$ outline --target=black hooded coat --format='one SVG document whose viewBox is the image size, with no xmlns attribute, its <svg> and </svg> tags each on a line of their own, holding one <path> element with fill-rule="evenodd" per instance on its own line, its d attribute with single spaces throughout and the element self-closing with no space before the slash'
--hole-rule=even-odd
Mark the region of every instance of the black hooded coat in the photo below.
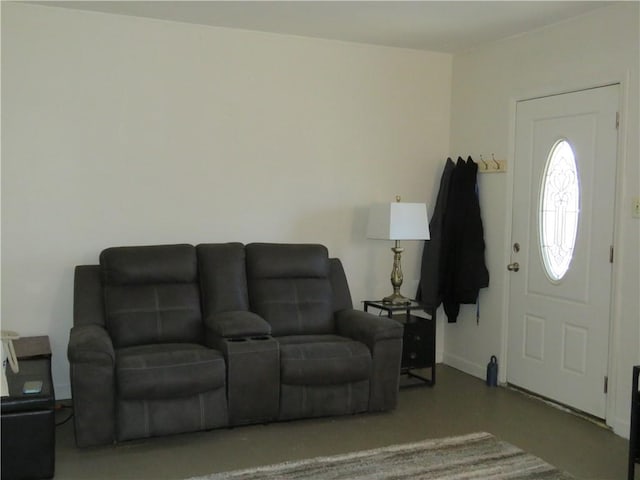
<svg viewBox="0 0 640 480">
<path fill-rule="evenodd" d="M 448 158 L 445 168 L 432 221 L 429 228 L 434 223 L 431 235 L 437 242 L 428 247 L 430 240 L 425 243 L 419 292 L 419 299 L 435 308 L 442 303 L 449 322 L 456 322 L 461 304 L 476 304 L 480 288 L 489 286 L 489 273 L 486 267 L 484 255 L 485 249 L 484 234 L 477 191 L 477 164 L 469 157 L 466 162 L 459 156 L 454 169 L 449 165 L 454 163 Z M 437 277 L 437 292 L 434 292 L 434 281 Z"/>
</svg>

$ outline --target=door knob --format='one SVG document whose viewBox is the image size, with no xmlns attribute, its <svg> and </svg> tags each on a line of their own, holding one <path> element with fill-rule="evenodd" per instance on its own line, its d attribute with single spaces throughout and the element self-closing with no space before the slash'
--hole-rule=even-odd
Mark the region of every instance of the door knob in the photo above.
<svg viewBox="0 0 640 480">
<path fill-rule="evenodd" d="M 518 262 L 515 262 L 507 265 L 507 269 L 510 271 L 518 272 L 520 267 Z"/>
</svg>

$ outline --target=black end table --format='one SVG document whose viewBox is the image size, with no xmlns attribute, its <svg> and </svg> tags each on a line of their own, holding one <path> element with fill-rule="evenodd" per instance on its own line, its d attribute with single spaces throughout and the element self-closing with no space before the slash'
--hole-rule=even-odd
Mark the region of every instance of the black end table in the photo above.
<svg viewBox="0 0 640 480">
<path fill-rule="evenodd" d="M 9 396 L 1 398 L 1 436 L 2 446 L 1 457 L 2 467 L 1 480 L 53 478 L 55 466 L 55 399 L 51 374 L 51 355 L 48 337 L 27 337 L 13 341 L 19 366 L 19 373 L 14 373 L 7 365 L 6 372 Z M 40 393 L 27 394 L 23 393 L 24 382 L 33 380 L 42 382 L 42 389 Z"/>
<path fill-rule="evenodd" d="M 409 303 L 400 305 L 390 304 L 377 300 L 367 300 L 363 302 L 365 313 L 371 307 L 386 312 L 388 317 L 396 320 L 403 324 L 404 328 L 403 339 L 403 347 L 401 365 L 401 374 L 420 380 L 423 383 L 415 383 L 400 385 L 406 387 L 424 384 L 434 387 L 436 379 L 436 363 L 435 359 L 436 343 L 436 310 L 427 305 L 413 300 Z M 431 378 L 425 377 L 414 372 L 416 369 L 431 368 Z M 423 310 L 430 318 L 425 318 L 411 313 L 411 311 Z"/>
</svg>

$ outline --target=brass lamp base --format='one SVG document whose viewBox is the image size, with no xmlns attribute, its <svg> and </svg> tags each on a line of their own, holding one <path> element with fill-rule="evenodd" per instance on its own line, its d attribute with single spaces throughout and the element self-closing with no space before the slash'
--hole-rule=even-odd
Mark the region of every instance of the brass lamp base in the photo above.
<svg viewBox="0 0 640 480">
<path fill-rule="evenodd" d="M 394 293 L 382 299 L 384 304 L 399 305 L 406 305 L 411 303 L 410 299 L 404 296 L 399 293 L 394 292 Z"/>
<path fill-rule="evenodd" d="M 395 246 L 391 249 L 394 253 L 394 258 L 393 267 L 390 278 L 393 289 L 393 293 L 383 299 L 383 303 L 394 305 L 405 305 L 411 303 L 411 300 L 404 296 L 400 292 L 400 288 L 403 282 L 403 275 L 401 267 L 401 255 L 404 249 L 400 247 L 398 240 L 395 240 Z"/>
</svg>

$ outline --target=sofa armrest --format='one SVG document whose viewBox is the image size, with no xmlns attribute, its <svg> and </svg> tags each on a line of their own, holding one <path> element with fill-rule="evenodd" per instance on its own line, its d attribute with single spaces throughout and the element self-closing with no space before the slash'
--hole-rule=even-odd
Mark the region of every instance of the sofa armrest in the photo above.
<svg viewBox="0 0 640 480">
<path fill-rule="evenodd" d="M 97 325 L 83 325 L 72 328 L 67 352 L 70 365 L 70 373 L 74 414 L 76 444 L 80 447 L 109 444 L 115 441 L 115 352 L 110 337 L 105 329 Z"/>
<path fill-rule="evenodd" d="M 345 309 L 336 313 L 336 322 L 337 330 L 340 335 L 346 336 L 364 343 L 373 351 L 375 345 L 378 341 L 390 339 L 401 339 L 403 334 L 403 327 L 401 323 L 387 317 L 377 316 L 363 311 L 352 309 Z"/>
<path fill-rule="evenodd" d="M 75 267 L 74 277 L 73 325 L 76 327 L 83 325 L 94 325 L 105 326 L 101 269 L 99 265 L 80 265 Z"/>
<path fill-rule="evenodd" d="M 205 324 L 210 333 L 223 338 L 232 338 L 258 336 L 271 335 L 271 325 L 261 317 L 254 313 L 247 311 L 229 311 L 227 312 L 221 312 L 209 315 L 205 320 Z"/>
<path fill-rule="evenodd" d="M 111 339 L 105 329 L 97 325 L 84 325 L 72 328 L 68 348 L 68 359 L 70 363 L 77 363 L 82 362 L 91 363 L 113 367 L 115 363 L 115 353 Z"/>
<path fill-rule="evenodd" d="M 362 311 L 351 309 L 345 309 L 336 313 L 336 322 L 338 333 L 366 344 L 371 352 L 372 360 L 372 369 L 370 379 L 369 411 L 385 411 L 393 409 L 397 405 L 402 351 L 403 331 L 403 325 L 396 321 L 387 317 L 376 316 Z"/>
</svg>

